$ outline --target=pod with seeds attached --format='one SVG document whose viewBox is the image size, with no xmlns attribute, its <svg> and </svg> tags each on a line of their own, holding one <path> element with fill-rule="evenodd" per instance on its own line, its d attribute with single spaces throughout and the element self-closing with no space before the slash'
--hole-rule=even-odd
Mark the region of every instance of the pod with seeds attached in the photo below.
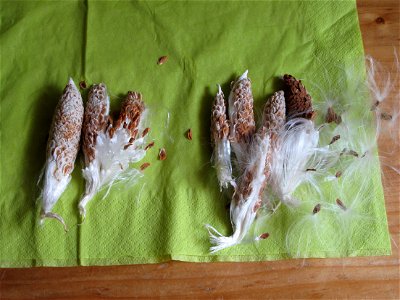
<svg viewBox="0 0 400 300">
<path fill-rule="evenodd" d="M 284 94 L 286 101 L 286 115 L 288 120 L 295 118 L 299 118 L 312 119 L 315 115 L 314 111 L 312 107 L 312 101 L 311 97 L 302 83 L 302 82 L 291 75 L 286 74 L 283 76 L 284 88 Z"/>
<path fill-rule="evenodd" d="M 283 96 L 283 92 L 278 92 L 271 97 L 265 106 L 262 126 L 251 138 L 252 142 L 248 147 L 243 157 L 247 164 L 241 168 L 244 170 L 243 174 L 240 178 L 231 201 L 230 210 L 231 221 L 233 225 L 234 232 L 232 236 L 226 237 L 221 234 L 215 229 L 209 225 L 207 225 L 211 237 L 211 241 L 214 246 L 210 248 L 212 253 L 234 245 L 240 243 L 248 232 L 256 216 L 257 212 L 261 205 L 261 197 L 270 175 L 271 163 L 271 156 L 273 148 L 276 143 L 277 135 L 285 121 L 285 100 Z"/>
<path fill-rule="evenodd" d="M 217 176 L 220 184 L 220 188 L 228 188 L 229 184 L 236 186 L 232 177 L 231 152 L 231 148 L 229 139 L 229 123 L 226 114 L 226 106 L 224 96 L 220 86 L 218 86 L 219 90 L 215 98 L 214 104 L 212 108 L 211 123 L 211 136 L 213 147 L 213 159 L 214 166 L 217 172 Z"/>
<path fill-rule="evenodd" d="M 47 147 L 47 156 L 44 173 L 44 184 L 41 196 L 42 206 L 40 217 L 42 222 L 46 218 L 54 218 L 61 222 L 66 230 L 66 226 L 62 217 L 51 211 L 62 194 L 65 190 L 71 179 L 71 175 L 79 148 L 79 144 L 84 111 L 82 99 L 81 95 L 72 79 L 70 79 L 56 108 L 51 127 Z"/>
<path fill-rule="evenodd" d="M 138 162 L 145 156 L 146 150 L 145 151 L 147 132 L 150 130 L 144 126 L 144 122 L 146 110 L 140 93 L 133 92 L 129 92 L 122 105 L 121 111 L 118 118 L 114 123 L 109 117 L 109 98 L 105 84 L 99 84 L 92 87 L 89 93 L 89 98 L 86 107 L 83 128 L 83 149 L 85 160 L 85 167 L 83 170 L 83 176 L 86 181 L 85 193 L 79 204 L 79 209 L 81 216 L 85 217 L 86 213 L 86 205 L 96 194 L 101 188 L 106 186 L 110 189 L 114 182 L 124 180 L 128 180 L 132 183 L 143 175 L 139 170 L 129 167 L 129 163 Z"/>
<path fill-rule="evenodd" d="M 228 99 L 229 104 L 228 111 L 230 123 L 230 139 L 233 151 L 236 157 L 238 165 L 242 165 L 247 148 L 251 141 L 252 137 L 255 132 L 255 124 L 253 108 L 253 97 L 251 87 L 251 82 L 247 75 L 248 75 L 247 69 L 237 80 L 232 83 L 232 88 Z"/>
</svg>

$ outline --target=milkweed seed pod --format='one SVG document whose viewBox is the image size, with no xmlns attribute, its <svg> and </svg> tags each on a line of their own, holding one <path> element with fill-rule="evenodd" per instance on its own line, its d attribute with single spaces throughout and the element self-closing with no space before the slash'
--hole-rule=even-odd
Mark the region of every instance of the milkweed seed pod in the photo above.
<svg viewBox="0 0 400 300">
<path fill-rule="evenodd" d="M 62 217 L 51 211 L 71 180 L 71 175 L 79 148 L 79 144 L 84 111 L 81 95 L 72 79 L 70 79 L 56 108 L 51 127 L 47 147 L 47 156 L 44 174 L 44 185 L 41 197 L 42 202 L 41 219 L 48 218 L 54 218 L 61 222 L 66 230 L 66 226 Z"/>
<path fill-rule="evenodd" d="M 85 193 L 79 204 L 79 211 L 84 218 L 86 214 L 86 205 L 102 187 L 106 186 L 110 189 L 113 183 L 117 181 L 126 180 L 133 182 L 143 174 L 135 168 L 129 168 L 129 164 L 140 161 L 145 155 L 145 138 L 150 128 L 144 128 L 143 123 L 146 111 L 142 99 L 141 94 L 134 92 L 129 92 L 122 106 L 118 119 L 114 122 L 108 117 L 109 109 L 109 98 L 107 94 L 107 90 L 105 84 L 93 85 L 89 93 L 89 97 L 85 112 L 83 128 L 83 150 L 85 158 L 85 167 L 83 170 L 83 176 L 86 181 Z"/>
<path fill-rule="evenodd" d="M 273 147 L 272 141 L 277 139 L 278 133 L 285 122 L 285 100 L 282 91 L 279 91 L 270 98 L 264 108 L 263 120 L 263 124 L 256 134 L 253 135 L 251 143 L 248 148 L 245 159 L 246 163 L 243 174 L 240 178 L 231 202 L 230 211 L 231 221 L 233 225 L 234 232 L 232 236 L 228 237 L 222 236 L 219 232 L 209 225 L 207 227 L 210 233 L 211 241 L 215 246 L 211 247 L 211 252 L 213 253 L 241 242 L 248 232 L 255 219 L 257 212 L 261 205 L 261 197 L 270 174 L 271 162 Z"/>
<path fill-rule="evenodd" d="M 229 116 L 231 128 L 230 129 L 230 137 L 232 148 L 236 156 L 238 163 L 241 164 L 243 157 L 243 155 L 251 141 L 252 137 L 255 132 L 255 125 L 253 109 L 253 97 L 251 89 L 251 80 L 247 77 L 248 71 L 246 70 L 232 85 L 231 91 L 229 97 Z"/>
<path fill-rule="evenodd" d="M 312 106 L 312 101 L 311 97 L 304 86 L 301 82 L 291 75 L 286 74 L 283 76 L 284 86 L 284 94 L 286 101 L 286 116 L 288 120 L 295 118 L 299 118 L 312 119 L 314 116 L 314 112 Z"/>
<path fill-rule="evenodd" d="M 228 188 L 228 184 L 235 186 L 232 176 L 231 153 L 231 148 L 229 140 L 229 123 L 227 119 L 225 101 L 223 93 L 220 86 L 218 86 L 219 88 L 218 92 L 215 98 L 214 104 L 212 108 L 211 123 L 211 136 L 213 147 L 213 161 L 217 172 L 217 176 L 220 184 L 220 188 Z"/>
</svg>

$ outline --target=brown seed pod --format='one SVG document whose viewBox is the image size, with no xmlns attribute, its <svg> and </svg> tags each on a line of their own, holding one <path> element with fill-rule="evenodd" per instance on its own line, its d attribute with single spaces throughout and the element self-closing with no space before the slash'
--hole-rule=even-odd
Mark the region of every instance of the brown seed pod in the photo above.
<svg viewBox="0 0 400 300">
<path fill-rule="evenodd" d="M 168 157 L 167 156 L 165 148 L 160 148 L 159 153 L 159 160 L 163 161 L 164 160 Z"/>
<path fill-rule="evenodd" d="M 161 65 L 167 62 L 168 58 L 168 56 L 162 56 L 158 59 L 157 64 L 160 65 Z"/>
<path fill-rule="evenodd" d="M 299 117 L 310 119 L 314 116 L 314 112 L 312 106 L 312 99 L 304 86 L 301 82 L 291 75 L 285 74 L 283 79 L 285 86 L 284 90 L 284 94 L 286 102 L 286 116 L 288 120 L 292 118 Z"/>
<path fill-rule="evenodd" d="M 234 83 L 233 81 L 232 89 L 229 98 L 229 114 L 230 118 L 231 132 L 230 137 L 231 141 L 241 144 L 245 144 L 250 142 L 251 138 L 255 132 L 255 124 L 253 108 L 253 97 L 251 87 L 251 82 L 247 75 L 247 70 L 243 75 L 238 78 Z"/>
</svg>

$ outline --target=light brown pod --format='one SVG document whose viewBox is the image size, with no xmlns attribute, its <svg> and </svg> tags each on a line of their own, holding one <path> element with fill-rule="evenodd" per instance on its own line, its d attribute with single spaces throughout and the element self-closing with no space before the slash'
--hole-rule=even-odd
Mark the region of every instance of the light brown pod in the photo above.
<svg viewBox="0 0 400 300">
<path fill-rule="evenodd" d="M 47 147 L 47 158 L 45 167 L 44 184 L 42 195 L 42 206 L 41 219 L 48 218 L 54 218 L 58 220 L 66 227 L 62 218 L 58 215 L 51 212 L 53 207 L 67 186 L 71 178 L 70 174 L 73 172 L 75 161 L 79 148 L 84 109 L 81 96 L 74 82 L 70 79 L 56 108 L 51 127 Z"/>
</svg>

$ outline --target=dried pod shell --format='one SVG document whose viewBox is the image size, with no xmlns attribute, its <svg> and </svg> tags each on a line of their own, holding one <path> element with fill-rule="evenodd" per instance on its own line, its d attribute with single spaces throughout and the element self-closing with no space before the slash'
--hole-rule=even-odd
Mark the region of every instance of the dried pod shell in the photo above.
<svg viewBox="0 0 400 300">
<path fill-rule="evenodd" d="M 312 101 L 311 97 L 304 86 L 301 82 L 291 75 L 285 74 L 283 79 L 285 86 L 284 91 L 286 102 L 286 115 L 288 120 L 293 118 L 300 117 L 308 119 L 313 119 L 314 113 L 312 106 Z"/>
<path fill-rule="evenodd" d="M 85 164 L 88 165 L 94 160 L 95 156 L 95 152 L 97 140 L 97 137 L 100 132 L 104 132 L 109 121 L 109 99 L 106 88 L 105 84 L 101 83 L 97 85 L 93 85 L 89 92 L 88 99 L 85 110 L 83 128 L 83 145 L 82 147 L 84 155 L 85 160 Z"/>
<path fill-rule="evenodd" d="M 280 129 L 284 126 L 286 119 L 286 107 L 284 93 L 283 91 L 278 91 L 273 94 L 267 101 L 264 107 L 263 114 L 262 130 L 267 131 L 271 133 L 277 134 Z"/>
<path fill-rule="evenodd" d="M 104 84 L 100 84 L 92 87 L 90 92 L 85 114 L 85 120 L 83 130 L 84 139 L 83 150 L 85 157 L 85 167 L 83 170 L 83 175 L 86 181 L 86 185 L 85 192 L 79 204 L 79 208 L 80 214 L 84 217 L 86 213 L 86 205 L 102 187 L 106 185 L 111 186 L 115 181 L 124 180 L 133 180 L 143 175 L 137 170 L 129 167 L 129 164 L 141 160 L 145 155 L 146 151 L 144 150 L 145 138 L 142 134 L 145 130 L 141 124 L 145 114 L 145 108 L 143 103 L 141 94 L 136 92 L 128 92 L 127 96 L 122 104 L 120 113 L 115 122 L 110 122 L 108 114 L 109 110 L 109 99 L 106 88 Z"/>
<path fill-rule="evenodd" d="M 47 159 L 45 167 L 44 186 L 42 194 L 42 207 L 41 218 L 54 218 L 62 222 L 65 228 L 65 224 L 62 218 L 56 214 L 51 212 L 53 207 L 67 186 L 71 178 L 70 174 L 72 173 L 76 157 L 79 149 L 79 145 L 84 111 L 82 98 L 74 82 L 70 79 L 56 108 L 51 127 L 47 147 Z"/>
<path fill-rule="evenodd" d="M 248 71 L 245 71 L 243 75 L 241 76 L 233 83 L 230 95 L 229 96 L 229 115 L 231 127 L 231 132 L 230 136 L 231 140 L 237 143 L 246 143 L 250 142 L 252 136 L 255 132 L 255 125 L 253 107 L 253 97 L 251 89 L 251 80 L 247 77 Z"/>
</svg>

